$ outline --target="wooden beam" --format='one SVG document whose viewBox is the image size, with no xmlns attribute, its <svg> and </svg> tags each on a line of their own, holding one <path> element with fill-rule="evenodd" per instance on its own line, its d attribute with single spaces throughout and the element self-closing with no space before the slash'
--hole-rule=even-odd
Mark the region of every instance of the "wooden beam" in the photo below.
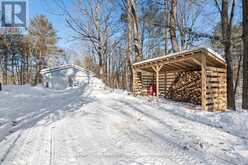
<svg viewBox="0 0 248 165">
<path fill-rule="evenodd" d="M 176 64 L 172 64 L 180 68 L 181 69 L 183 69 L 188 70 L 193 68 L 194 67 L 190 67 L 186 65 L 184 65 L 180 63 L 174 63 Z"/>
<path fill-rule="evenodd" d="M 201 66 L 202 65 L 201 61 L 196 60 L 198 59 L 192 58 L 192 61 L 198 65 Z M 203 56 L 204 56 L 204 55 L 203 54 Z"/>
<path fill-rule="evenodd" d="M 156 61 L 148 63 L 142 64 L 133 65 L 137 68 L 141 68 L 140 69 L 146 68 L 150 68 L 156 64 L 159 65 L 163 64 L 161 65 L 173 64 L 178 62 L 190 60 L 192 59 L 192 55 L 188 55 L 190 56 L 181 57 L 181 58 L 174 59 L 163 61 Z"/>
<path fill-rule="evenodd" d="M 184 70 L 185 68 L 180 67 L 177 65 L 174 64 L 176 63 L 172 64 L 166 64 L 166 67 L 167 65 L 169 69 L 172 70 Z"/>
<path fill-rule="evenodd" d="M 207 94 L 207 82 L 206 67 L 206 57 L 203 53 L 201 56 L 201 80 L 202 84 L 201 82 L 202 87 L 201 91 L 202 93 L 202 97 L 201 102 L 202 100 L 202 106 L 203 110 L 207 111 L 207 98 L 206 100 Z"/>
<path fill-rule="evenodd" d="M 191 63 L 189 62 L 191 61 L 186 61 L 182 62 L 178 63 L 178 64 L 191 68 L 196 68 L 196 65 Z"/>
</svg>

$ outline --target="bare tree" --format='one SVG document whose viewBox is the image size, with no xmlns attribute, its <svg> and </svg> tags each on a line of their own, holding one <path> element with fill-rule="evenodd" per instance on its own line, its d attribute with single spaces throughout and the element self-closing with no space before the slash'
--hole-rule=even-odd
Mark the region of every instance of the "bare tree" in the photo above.
<svg viewBox="0 0 248 165">
<path fill-rule="evenodd" d="M 132 12 L 130 13 L 131 15 L 132 21 L 133 27 L 132 25 L 133 31 L 134 46 L 135 56 L 135 61 L 138 62 L 136 61 L 140 61 L 142 60 L 141 43 L 141 39 L 139 27 L 139 23 L 136 7 L 135 2 L 137 1 L 133 0 L 128 0 L 129 5 L 128 8 L 129 8 L 128 11 Z"/>
<path fill-rule="evenodd" d="M 201 16 L 202 6 L 202 1 L 200 0 L 195 1 L 193 0 L 179 0 L 177 3 L 177 23 L 178 39 L 180 47 L 182 50 L 188 49 L 193 46 L 195 40 L 199 39 L 198 38 L 195 34 L 191 33 L 193 32 L 193 30 L 197 24 L 199 19 L 197 19 Z"/>
<path fill-rule="evenodd" d="M 29 34 L 28 34 L 32 44 L 32 46 L 34 50 L 36 58 L 37 69 L 36 70 L 35 81 L 34 83 L 36 84 L 41 82 L 41 76 L 40 72 L 43 68 L 46 62 L 47 61 L 45 61 L 48 54 L 53 52 L 55 49 L 57 41 L 57 36 L 55 31 L 52 25 L 45 16 L 36 16 L 31 22 L 28 30 Z"/>
<path fill-rule="evenodd" d="M 75 0 L 74 6 L 76 9 L 76 14 L 67 9 L 65 4 L 63 0 L 57 0 L 57 5 L 62 9 L 65 14 L 67 23 L 74 32 L 78 35 L 73 38 L 88 42 L 92 45 L 94 51 L 97 55 L 98 69 L 98 73 L 99 77 L 105 81 L 107 80 L 108 68 L 107 64 L 109 56 L 112 50 L 112 48 L 116 46 L 116 42 L 110 42 L 110 39 L 113 35 L 113 31 L 111 31 L 111 19 L 112 9 L 107 7 L 105 1 L 101 0 L 87 0 L 83 2 L 80 0 Z"/>
<path fill-rule="evenodd" d="M 132 47 L 132 27 L 133 23 L 132 14 L 131 0 L 127 0 L 127 21 L 128 25 L 127 38 L 127 43 L 128 41 L 127 46 L 126 58 L 125 71 L 126 75 L 125 77 L 126 81 L 126 85 L 127 89 L 132 89 L 132 81 L 131 81 L 133 76 L 132 69 L 131 59 Z"/>
<path fill-rule="evenodd" d="M 244 45 L 243 54 L 243 89 L 242 104 L 242 108 L 248 110 L 248 0 L 244 0 L 242 1 L 243 11 L 243 41 Z"/>
<path fill-rule="evenodd" d="M 0 41 L 1 57 L 1 66 L 2 74 L 3 84 L 6 84 L 4 85 L 8 84 L 8 56 L 9 42 L 7 40 L 5 35 L 1 35 L 0 37 Z"/>
<path fill-rule="evenodd" d="M 234 110 L 236 110 L 235 101 L 235 93 L 233 77 L 232 57 L 231 52 L 231 46 L 232 28 L 233 20 L 235 8 L 235 1 L 237 0 L 232 0 L 232 4 L 229 0 L 221 0 L 221 4 L 220 5 L 218 0 L 215 0 L 215 3 L 217 7 L 221 17 L 222 37 L 222 43 L 224 47 L 225 59 L 226 59 L 227 67 L 227 86 L 228 104 L 228 108 L 230 108 Z M 230 16 L 229 14 L 230 12 Z"/>
<path fill-rule="evenodd" d="M 131 60 L 132 48 L 134 48 L 135 57 L 135 61 L 141 61 L 142 59 L 141 43 L 141 39 L 139 27 L 139 22 L 138 18 L 135 4 L 135 0 L 125 0 L 127 1 L 122 1 L 123 3 L 123 5 L 126 11 L 127 21 L 128 30 L 127 31 L 127 46 L 125 58 L 125 63 L 124 67 L 125 73 L 125 80 L 126 88 L 130 90 L 132 89 L 132 79 L 133 75 L 132 70 L 132 64 Z"/>
<path fill-rule="evenodd" d="M 170 36 L 172 48 L 173 51 L 175 52 L 179 51 L 179 47 L 178 45 L 176 32 L 177 28 L 177 22 L 176 24 L 177 20 L 177 0 L 171 0 L 170 18 Z"/>
<path fill-rule="evenodd" d="M 165 41 L 164 46 L 164 51 L 166 55 L 168 52 L 168 39 L 169 33 L 168 35 L 169 20 L 169 15 L 170 17 L 169 10 L 169 2 L 168 0 L 164 0 L 164 20 L 165 24 L 164 33 L 164 43 Z"/>
</svg>

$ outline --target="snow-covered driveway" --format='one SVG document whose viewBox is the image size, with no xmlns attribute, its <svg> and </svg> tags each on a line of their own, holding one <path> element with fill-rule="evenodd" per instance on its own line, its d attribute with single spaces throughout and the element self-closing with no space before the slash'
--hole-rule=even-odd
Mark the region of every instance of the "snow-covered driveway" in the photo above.
<svg viewBox="0 0 248 165">
<path fill-rule="evenodd" d="M 22 87 L 27 89 L 16 89 L 10 88 L 8 92 L 4 92 L 0 99 L 0 130 L 3 138 L 0 144 L 0 164 L 5 165 L 86 165 L 90 164 L 95 165 L 168 165 L 173 164 L 177 165 L 182 164 L 188 165 L 201 164 L 211 164 L 215 165 L 228 164 L 233 164 L 242 165 L 248 164 L 248 140 L 234 135 L 224 130 L 181 117 L 167 110 L 165 104 L 162 109 L 159 105 L 148 102 L 145 98 L 137 98 L 130 96 L 123 92 L 114 92 L 110 90 L 105 90 L 99 85 L 92 84 L 78 89 L 74 89 L 62 91 L 54 91 L 40 88 Z"/>
</svg>

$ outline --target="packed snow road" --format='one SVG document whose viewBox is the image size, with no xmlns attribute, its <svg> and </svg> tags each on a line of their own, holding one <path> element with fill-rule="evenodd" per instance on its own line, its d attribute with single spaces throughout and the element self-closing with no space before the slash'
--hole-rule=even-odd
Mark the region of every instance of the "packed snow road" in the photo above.
<svg viewBox="0 0 248 165">
<path fill-rule="evenodd" d="M 244 165 L 248 164 L 248 142 L 246 138 L 242 138 L 220 128 L 213 127 L 206 124 L 185 118 L 167 110 L 166 104 L 163 108 L 152 101 L 148 102 L 146 98 L 136 98 L 120 91 L 112 91 L 108 89 L 104 89 L 100 82 L 96 80 L 89 85 L 85 85 L 79 89 L 70 89 L 62 91 L 55 91 L 38 87 L 10 87 L 1 93 L 0 104 L 0 164 L 5 165 L 119 165 L 181 165 L 209 164 L 213 165 L 230 164 Z M 184 105 L 177 104 L 175 107 Z"/>
</svg>

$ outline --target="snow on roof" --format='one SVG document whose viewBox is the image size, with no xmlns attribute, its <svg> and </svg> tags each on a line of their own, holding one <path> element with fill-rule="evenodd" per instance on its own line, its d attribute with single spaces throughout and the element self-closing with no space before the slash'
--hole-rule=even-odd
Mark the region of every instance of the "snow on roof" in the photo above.
<svg viewBox="0 0 248 165">
<path fill-rule="evenodd" d="M 225 59 L 219 54 L 210 48 L 203 47 L 199 47 L 197 48 L 193 48 L 195 49 L 181 51 L 177 52 L 162 56 L 154 58 L 149 59 L 139 62 L 133 64 L 133 65 L 137 65 L 146 63 L 153 62 L 159 60 L 168 58 L 173 57 L 180 56 L 187 53 L 192 53 L 198 51 L 203 51 L 211 53 L 211 54 L 221 61 L 225 63 Z"/>
<path fill-rule="evenodd" d="M 66 64 L 68 65 L 63 65 L 55 67 L 42 69 L 40 73 L 43 74 L 50 73 L 48 72 L 53 72 L 59 70 L 67 69 L 69 68 L 73 68 L 80 71 L 87 72 L 88 72 L 94 75 L 94 73 L 83 68 L 79 66 L 72 64 Z"/>
</svg>

